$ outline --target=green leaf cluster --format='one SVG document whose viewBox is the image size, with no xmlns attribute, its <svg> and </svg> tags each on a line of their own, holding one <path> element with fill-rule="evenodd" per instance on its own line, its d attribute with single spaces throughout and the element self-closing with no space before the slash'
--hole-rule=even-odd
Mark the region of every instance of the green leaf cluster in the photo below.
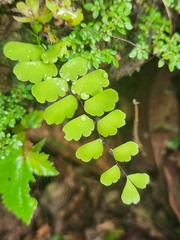
<svg viewBox="0 0 180 240">
<path fill-rule="evenodd" d="M 73 119 L 68 121 L 62 129 L 65 134 L 65 138 L 69 141 L 73 140 L 78 141 L 82 137 L 89 137 L 96 127 L 96 129 L 100 137 L 84 144 L 77 149 L 76 153 L 76 157 L 87 163 L 93 159 L 97 159 L 102 156 L 104 149 L 104 138 L 110 136 L 117 134 L 117 129 L 125 125 L 125 113 L 115 108 L 116 103 L 119 99 L 118 94 L 115 90 L 108 88 L 109 84 L 108 75 L 104 70 L 100 69 L 87 73 L 88 68 L 88 64 L 87 60 L 79 57 L 72 59 L 63 65 L 59 71 L 60 77 L 69 84 L 69 88 L 67 94 L 62 98 L 46 108 L 44 113 L 44 117 L 48 124 L 62 124 L 67 118 L 71 119 L 74 115 L 78 107 L 78 98 L 83 106 L 84 112 L 85 113 Z M 136 188 L 144 188 L 149 181 L 149 176 L 146 174 L 136 174 L 127 176 L 127 181 L 122 194 L 122 199 L 125 204 L 138 203 L 140 199 L 140 196 Z M 138 145 L 134 142 L 130 141 L 110 150 L 113 154 L 115 161 L 120 162 L 129 162 L 132 156 L 136 155 L 138 152 Z M 121 169 L 119 165 L 115 165 L 104 173 L 102 175 L 100 181 L 107 186 L 118 181 L 121 175 Z M 50 99 L 52 92 L 44 88 L 43 97 L 45 93 Z M 96 116 L 101 118 L 99 120 L 95 120 Z M 41 93 L 39 91 L 39 97 L 41 97 Z"/>
<path fill-rule="evenodd" d="M 167 7 L 174 9 L 180 13 L 180 2 L 176 0 L 166 0 L 165 2 Z"/>
<path fill-rule="evenodd" d="M 140 200 L 140 196 L 137 190 L 137 188 L 144 189 L 149 182 L 149 176 L 145 173 L 136 173 L 134 174 L 126 175 L 126 183 L 121 196 L 122 200 L 124 204 L 137 204 Z M 102 183 L 107 186 L 112 185 L 110 184 L 115 183 L 120 179 L 121 175 L 121 170 L 118 165 L 115 165 L 109 169 L 102 174 L 100 179 L 101 183 Z"/>
<path fill-rule="evenodd" d="M 113 34 L 114 36 L 123 35 L 126 39 L 127 32 L 133 29 L 133 26 L 131 22 L 130 16 L 132 9 L 132 5 L 131 0 L 122 1 L 114 0 L 109 1 L 101 0 L 95 0 L 97 1 L 83 3 L 84 11 L 87 11 L 87 14 L 84 14 L 84 20 L 80 26 L 81 31 L 74 29 L 67 37 L 63 38 L 71 43 L 71 56 L 75 57 L 80 55 L 88 60 L 90 67 L 94 66 L 97 70 L 102 62 L 103 63 L 114 64 L 115 68 L 116 67 L 120 66 L 115 56 L 121 47 L 122 46 L 118 44 L 117 48 L 114 47 L 116 43 L 111 37 Z M 112 47 L 107 46 L 110 41 Z"/>
<path fill-rule="evenodd" d="M 120 166 L 119 167 L 119 162 L 129 162 L 133 156 L 137 154 L 139 150 L 138 149 L 138 145 L 134 142 L 130 141 L 113 149 L 110 149 L 111 153 L 114 157 L 116 161 L 116 165 L 113 166 L 102 174 L 100 179 L 101 183 L 107 186 L 112 185 L 110 184 L 115 183 L 121 178 L 122 172 L 122 170 Z M 137 204 L 140 200 L 140 196 L 137 190 L 137 188 L 144 189 L 149 182 L 149 177 L 147 174 L 143 173 L 134 173 L 136 174 L 125 175 L 126 177 L 126 183 L 121 196 L 123 203 L 128 204 L 133 204 L 131 203 Z"/>
<path fill-rule="evenodd" d="M 22 105 L 22 101 L 26 99 L 31 101 L 32 97 L 32 96 L 29 91 L 31 86 L 25 86 L 24 84 L 20 83 L 19 83 L 15 89 L 11 89 L 10 92 L 6 93 L 7 94 L 0 93 L 0 120 L 1 118 L 0 125 L 0 158 L 1 158 L 8 153 L 7 146 L 10 145 L 14 146 L 18 143 L 17 142 L 16 136 L 13 136 L 12 129 L 15 127 L 17 123 L 21 121 L 25 115 L 26 111 L 24 106 Z"/>
<path fill-rule="evenodd" d="M 158 67 L 162 67 L 167 61 L 170 72 L 172 72 L 176 68 L 180 69 L 180 46 L 179 48 L 180 37 L 179 33 L 175 32 L 171 37 L 170 34 L 170 23 L 168 19 L 162 16 L 159 10 L 150 6 L 146 8 L 145 14 L 140 17 L 140 22 L 138 26 L 137 34 L 138 40 L 136 43 L 137 46 L 133 48 L 129 55 L 130 58 L 136 58 L 139 60 L 148 59 L 150 53 L 159 57 Z M 171 5 L 169 0 L 169 6 Z M 173 2 L 175 1 L 170 1 Z"/>
<path fill-rule="evenodd" d="M 30 81 L 33 83 L 40 83 L 44 79 L 48 79 L 54 82 L 55 87 L 62 84 L 61 79 L 53 79 L 53 77 L 57 75 L 57 68 L 54 63 L 58 60 L 58 58 L 67 53 L 67 48 L 68 42 L 60 42 L 50 47 L 46 50 L 41 46 L 32 44 L 17 42 L 8 42 L 4 47 L 4 55 L 12 60 L 18 60 L 19 62 L 14 67 L 13 71 L 17 78 L 22 81 Z M 43 87 L 47 87 L 49 83 L 42 83 Z M 22 51 L 23 48 L 23 53 Z M 25 48 L 25 53 L 24 51 Z"/>
<path fill-rule="evenodd" d="M 168 38 L 166 36 L 166 41 L 164 41 L 163 45 L 159 46 L 159 55 L 160 53 L 162 57 L 163 58 L 159 60 L 158 65 L 160 67 L 161 67 L 166 63 L 164 62 L 168 62 L 168 67 L 171 72 L 172 72 L 176 69 L 174 68 L 180 69 L 180 45 L 179 47 L 180 39 L 180 34 L 178 33 L 174 33 L 173 36 Z"/>
<path fill-rule="evenodd" d="M 101 18 L 101 21 L 98 21 L 98 23 L 102 23 L 101 28 L 102 26 L 102 32 L 107 33 L 111 35 L 113 31 L 116 31 L 121 34 L 126 35 L 126 30 L 132 30 L 133 28 L 129 15 L 131 14 L 132 6 L 131 0 L 121 1 L 116 0 L 112 1 L 96 0 L 92 3 L 85 3 L 84 6 L 85 9 L 92 12 L 92 15 L 94 19 Z M 111 40 L 105 37 L 104 38 L 105 42 Z"/>
<path fill-rule="evenodd" d="M 26 23 L 27 22 L 31 23 L 31 27 L 37 36 L 38 43 L 40 43 L 42 35 L 47 37 L 48 41 L 53 44 L 59 40 L 56 37 L 48 24 L 51 20 L 52 17 L 66 21 L 69 24 L 73 26 L 79 26 L 82 21 L 81 30 L 75 28 L 70 34 L 62 39 L 63 42 L 68 40 L 69 46 L 69 54 L 63 53 L 65 60 L 79 56 L 86 58 L 88 61 L 89 67 L 94 67 L 98 70 L 100 63 L 112 63 L 118 68 L 118 62 L 115 56 L 117 51 L 112 48 L 106 47 L 99 47 L 104 41 L 108 43 L 108 42 L 112 41 L 111 35 L 122 34 L 126 35 L 126 31 L 130 31 L 133 27 L 129 16 L 132 8 L 131 0 L 118 2 L 120 1 L 95 1 L 95 3 L 88 3 L 83 6 L 87 11 L 92 11 L 93 18 L 97 10 L 93 11 L 95 5 L 98 10 L 99 20 L 95 22 L 89 22 L 89 19 L 84 18 L 81 9 L 74 10 L 76 8 L 71 6 L 71 1 L 54 1 L 46 0 L 44 4 L 33 0 L 27 0 L 24 2 L 18 2 L 13 11 L 22 15 L 23 16 L 13 16 L 17 21 Z M 44 54 L 48 56 L 43 57 L 43 61 L 52 57 L 48 55 L 54 55 L 52 50 Z M 54 48 L 55 53 L 58 49 L 58 46 Z M 39 67 L 43 69 L 41 62 Z M 57 54 L 55 54 L 55 58 L 57 58 Z"/>
</svg>

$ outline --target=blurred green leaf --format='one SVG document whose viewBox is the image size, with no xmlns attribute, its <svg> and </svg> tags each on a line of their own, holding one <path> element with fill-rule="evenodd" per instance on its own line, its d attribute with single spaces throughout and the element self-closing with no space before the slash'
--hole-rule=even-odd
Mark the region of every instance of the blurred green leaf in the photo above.
<svg viewBox="0 0 180 240">
<path fill-rule="evenodd" d="M 39 176 L 54 176 L 59 174 L 59 172 L 53 167 L 53 163 L 49 161 L 48 160 L 49 155 L 48 155 L 44 153 L 40 153 L 33 151 L 28 153 L 26 158 L 26 162 L 31 172 L 32 172 Z"/>
<path fill-rule="evenodd" d="M 29 23 L 35 20 L 34 19 L 33 17 L 21 17 L 13 16 L 13 18 L 17 21 L 21 23 Z"/>
<path fill-rule="evenodd" d="M 142 60 L 143 56 L 143 52 L 142 51 L 144 50 L 139 49 L 138 53 L 137 51 L 137 56 L 138 60 Z"/>
<path fill-rule="evenodd" d="M 73 13 L 72 18 L 67 21 L 71 26 L 76 26 L 80 24 L 84 18 L 83 13 L 82 14 L 81 9 L 78 9 L 74 12 Z"/>
<path fill-rule="evenodd" d="M 171 149 L 178 149 L 180 146 L 180 135 L 176 135 L 172 140 L 168 142 L 167 147 Z"/>
<path fill-rule="evenodd" d="M 128 30 L 132 30 L 133 28 L 132 24 L 130 23 L 132 22 L 125 22 L 125 28 Z"/>
<path fill-rule="evenodd" d="M 39 5 L 39 1 L 35 0 L 27 0 L 25 1 L 27 5 L 32 12 L 35 17 L 37 18 L 38 17 Z"/>
<path fill-rule="evenodd" d="M 137 48 L 135 48 L 130 52 L 129 57 L 131 58 L 135 58 L 137 55 Z"/>
<path fill-rule="evenodd" d="M 29 7 L 27 6 L 28 5 L 23 2 L 20 2 L 20 1 L 16 4 L 17 10 L 15 10 L 22 14 L 26 16 L 26 17 L 30 17 L 31 15 L 31 13 Z"/>
<path fill-rule="evenodd" d="M 103 38 L 104 41 L 109 42 L 110 42 L 111 38 L 110 36 L 106 35 L 104 35 Z"/>
<path fill-rule="evenodd" d="M 33 128 L 33 129 L 40 128 L 43 120 L 44 120 L 43 111 L 37 110 L 36 110 L 32 112 L 24 116 L 24 117 L 21 121 L 21 125 L 24 129 L 28 129 Z"/>
<path fill-rule="evenodd" d="M 53 0 L 46 0 L 46 5 L 49 10 L 56 16 L 59 9 L 59 1 L 57 0 L 51 1 Z"/>
<path fill-rule="evenodd" d="M 39 153 L 42 149 L 43 145 L 44 146 L 46 139 L 44 139 L 40 141 L 33 146 L 32 151 L 33 152 Z"/>
<path fill-rule="evenodd" d="M 173 72 L 176 66 L 176 62 L 172 60 L 171 59 L 168 65 L 168 69 L 169 67 L 170 72 Z"/>
<path fill-rule="evenodd" d="M 52 13 L 46 6 L 45 4 L 39 11 L 39 15 L 37 20 L 39 21 L 37 22 L 43 23 L 47 23 L 51 21 L 52 17 Z"/>
</svg>

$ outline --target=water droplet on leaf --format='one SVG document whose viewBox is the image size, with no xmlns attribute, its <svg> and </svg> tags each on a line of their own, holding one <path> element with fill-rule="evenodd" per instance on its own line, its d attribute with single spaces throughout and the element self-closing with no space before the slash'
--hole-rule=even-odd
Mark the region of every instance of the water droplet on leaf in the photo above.
<svg viewBox="0 0 180 240">
<path fill-rule="evenodd" d="M 85 119 L 87 119 L 85 115 L 82 115 L 81 117 L 81 121 L 83 121 L 83 122 L 87 120 Z"/>
<path fill-rule="evenodd" d="M 90 97 L 88 93 L 82 92 L 80 95 L 81 99 L 86 100 Z"/>
<path fill-rule="evenodd" d="M 103 76 L 104 78 L 108 78 L 108 74 L 105 72 L 104 71 Z"/>
</svg>

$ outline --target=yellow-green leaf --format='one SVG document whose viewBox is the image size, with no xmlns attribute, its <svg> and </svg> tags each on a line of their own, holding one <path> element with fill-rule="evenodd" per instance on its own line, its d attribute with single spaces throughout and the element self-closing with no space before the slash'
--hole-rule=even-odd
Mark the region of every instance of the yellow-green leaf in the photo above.
<svg viewBox="0 0 180 240">
<path fill-rule="evenodd" d="M 61 77 L 67 80 L 67 81 L 69 80 L 73 81 L 78 79 L 78 76 L 84 76 L 87 72 L 88 68 L 87 59 L 81 57 L 77 57 L 70 60 L 62 66 L 59 72 Z"/>
<path fill-rule="evenodd" d="M 97 129 L 100 135 L 104 136 L 105 137 L 115 135 L 117 132 L 117 128 L 119 128 L 125 125 L 125 113 L 120 110 L 114 110 L 104 117 L 100 119 L 97 123 Z"/>
<path fill-rule="evenodd" d="M 16 65 L 13 70 L 14 74 L 16 75 L 19 80 L 24 81 L 31 81 L 32 83 L 36 83 L 41 82 L 43 78 L 46 79 L 44 78 L 55 76 L 57 75 L 57 69 L 55 65 L 53 64 L 45 64 L 45 63 L 41 61 L 38 61 L 34 62 L 23 62 L 16 64 Z"/>
<path fill-rule="evenodd" d="M 117 161 L 123 162 L 127 162 L 131 160 L 131 157 L 136 155 L 139 151 L 138 144 L 134 142 L 130 141 L 128 142 L 127 142 L 113 149 L 113 153 L 114 157 Z"/>
<path fill-rule="evenodd" d="M 97 159 L 102 155 L 103 151 L 103 144 L 101 139 L 97 139 L 93 141 L 92 141 L 81 146 L 77 149 L 76 153 L 76 157 L 84 161 L 84 162 L 88 162 L 92 159 Z"/>
<path fill-rule="evenodd" d="M 115 90 L 111 89 L 107 89 L 97 94 L 91 98 L 86 101 L 84 105 L 84 108 L 87 113 L 93 116 L 101 116 L 106 112 L 113 110 L 115 107 L 115 105 L 119 98 L 118 99 L 118 94 Z"/>
<path fill-rule="evenodd" d="M 77 141 L 78 140 L 83 136 L 87 137 L 90 136 L 90 135 L 94 129 L 94 124 L 93 120 L 89 118 L 89 117 L 84 114 L 68 122 L 63 128 L 63 130 L 65 134 L 65 139 L 69 141 L 73 139 Z"/>
<path fill-rule="evenodd" d="M 128 205 L 133 203 L 136 204 L 140 201 L 140 196 L 136 188 L 127 177 L 126 183 L 121 196 L 122 200 L 124 204 L 128 204 Z"/>
<path fill-rule="evenodd" d="M 120 178 L 121 176 L 121 172 L 118 166 L 116 165 L 115 165 L 109 169 L 102 174 L 100 180 L 100 182 L 106 186 L 110 186 L 112 183 L 116 183 Z"/>
<path fill-rule="evenodd" d="M 73 95 L 70 95 L 57 102 L 46 108 L 45 112 L 44 113 L 44 117 L 47 123 L 50 124 L 54 124 L 52 123 L 58 124 L 62 123 L 65 119 L 66 118 L 72 118 L 78 106 L 78 103 L 76 99 Z"/>
<path fill-rule="evenodd" d="M 60 97 L 66 96 L 65 95 L 68 90 L 68 86 L 67 82 L 63 79 L 59 78 L 50 78 L 50 79 L 37 83 L 32 87 L 32 94 L 34 95 L 38 102 L 43 103 L 46 101 L 51 102 L 56 101 L 60 95 Z"/>
</svg>

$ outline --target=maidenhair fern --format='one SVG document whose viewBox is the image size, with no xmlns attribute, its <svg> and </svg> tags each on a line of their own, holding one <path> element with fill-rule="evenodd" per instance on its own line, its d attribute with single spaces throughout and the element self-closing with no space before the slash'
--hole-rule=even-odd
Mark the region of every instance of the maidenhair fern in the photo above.
<svg viewBox="0 0 180 240">
<path fill-rule="evenodd" d="M 46 101 L 53 103 L 44 110 L 44 118 L 48 124 L 62 124 L 66 119 L 70 119 L 62 129 L 65 134 L 65 139 L 69 141 L 73 140 L 78 141 L 82 136 L 89 137 L 95 129 L 96 129 L 100 137 L 79 147 L 76 152 L 76 157 L 86 162 L 88 162 L 93 159 L 97 159 L 103 154 L 104 148 L 104 142 L 106 137 L 116 135 L 117 133 L 117 129 L 125 125 L 125 113 L 118 109 L 114 109 L 119 98 L 118 94 L 114 89 L 108 88 L 109 84 L 107 71 L 100 69 L 88 72 L 88 63 L 86 59 L 79 57 L 71 59 L 59 69 L 54 63 L 53 66 L 54 79 L 51 71 L 44 75 L 42 70 L 41 75 L 37 81 L 37 77 L 39 74 L 39 69 L 33 67 L 38 63 L 44 66 L 45 71 L 49 68 L 49 63 L 44 63 L 42 56 L 46 53 L 44 52 L 33 62 L 19 60 L 20 62 L 15 65 L 14 72 L 19 80 L 23 81 L 29 79 L 33 84 L 32 93 L 38 102 L 43 103 Z M 115 157 L 115 165 L 101 175 L 100 181 L 107 186 L 118 181 L 121 175 L 121 168 L 118 162 L 127 162 L 131 160 L 131 157 L 138 153 L 138 145 L 134 142 L 130 141 L 119 146 L 111 150 L 111 154 Z M 136 188 L 144 188 L 149 182 L 149 178 L 147 174 L 131 174 L 130 176 L 126 175 L 127 181 L 122 194 L 122 201 L 127 204 L 139 202 L 140 198 Z M 8 43 L 4 49 L 5 56 L 8 51 L 8 57 L 18 59 L 18 50 L 13 50 L 12 46 L 14 47 L 12 43 Z M 84 113 L 79 116 L 73 117 L 77 109 L 79 104 L 83 106 Z M 39 51 L 38 45 L 35 49 L 34 45 L 31 49 Z M 28 65 L 29 71 L 25 70 L 27 69 L 23 67 Z M 19 71 L 15 71 L 18 65 Z M 25 55 L 23 59 L 27 59 Z M 98 116 L 98 120 L 94 119 Z M 142 184 L 137 184 L 142 181 Z M 49 53 L 50 55 L 50 49 L 48 49 Z"/>
</svg>

